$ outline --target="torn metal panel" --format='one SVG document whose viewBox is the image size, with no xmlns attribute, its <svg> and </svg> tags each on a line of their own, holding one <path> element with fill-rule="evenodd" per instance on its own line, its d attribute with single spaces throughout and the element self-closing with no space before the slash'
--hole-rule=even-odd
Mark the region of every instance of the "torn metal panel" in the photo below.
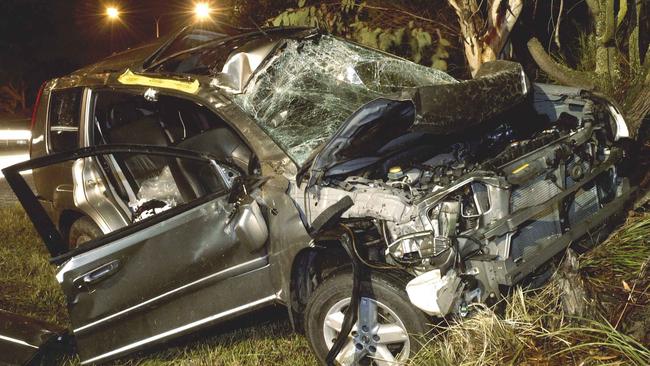
<svg viewBox="0 0 650 366">
<path fill-rule="evenodd" d="M 65 352 L 66 345 L 64 341 L 65 330 L 57 326 L 40 321 L 15 314 L 6 311 L 0 310 L 0 364 L 14 365 L 40 364 L 44 361 L 54 362 L 55 358 Z M 47 356 L 47 360 L 43 358 Z"/>
<path fill-rule="evenodd" d="M 271 41 L 264 38 L 261 40 L 255 40 L 247 43 L 243 46 L 237 49 L 236 53 L 231 54 L 225 62 L 219 76 L 224 82 L 226 87 L 230 88 L 241 93 L 252 75 L 277 45 L 279 41 Z"/>
</svg>

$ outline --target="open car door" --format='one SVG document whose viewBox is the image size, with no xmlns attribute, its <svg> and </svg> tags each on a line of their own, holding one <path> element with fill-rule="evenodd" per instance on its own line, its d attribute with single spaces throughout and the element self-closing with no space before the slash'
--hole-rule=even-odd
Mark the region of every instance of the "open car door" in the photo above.
<svg viewBox="0 0 650 366">
<path fill-rule="evenodd" d="M 83 149 L 39 158 L 4 169 L 3 173 L 25 209 L 52 256 L 51 262 L 58 266 L 57 279 L 66 297 L 73 331 L 82 363 L 103 362 L 192 331 L 275 301 L 276 297 L 271 288 L 267 251 L 268 230 L 258 204 L 249 197 L 241 185 L 241 174 L 234 165 L 216 161 L 205 155 L 176 148 L 122 145 L 110 145 Z M 98 161 L 101 168 L 94 177 L 93 188 L 119 202 L 122 212 L 115 213 L 127 218 L 128 224 L 70 250 L 63 235 L 49 217 L 19 172 L 59 164 L 75 167 L 81 164 L 71 164 L 88 158 Z M 74 181 L 75 192 L 89 183 Z M 256 283 L 245 291 L 240 290 L 242 283 Z"/>
</svg>

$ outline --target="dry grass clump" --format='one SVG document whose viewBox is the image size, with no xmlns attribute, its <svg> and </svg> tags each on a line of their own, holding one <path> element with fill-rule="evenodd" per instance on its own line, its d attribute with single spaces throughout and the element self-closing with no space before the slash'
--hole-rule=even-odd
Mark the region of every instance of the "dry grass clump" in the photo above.
<svg viewBox="0 0 650 366">
<path fill-rule="evenodd" d="M 496 310 L 478 305 L 473 315 L 461 321 L 439 325 L 429 341 L 413 362 L 414 365 L 598 365 L 650 365 L 650 354 L 647 335 L 650 330 L 647 323 L 650 312 L 648 301 L 650 282 L 646 271 L 650 257 L 650 213 L 638 214 L 632 215 L 626 224 L 612 235 L 605 243 L 580 257 L 580 271 L 573 276 L 558 271 L 549 283 L 539 290 L 525 290 L 517 286 Z M 571 286 L 586 288 L 576 293 L 588 294 L 583 303 L 586 308 L 579 317 L 568 313 L 567 298 L 574 294 L 567 294 L 567 278 L 573 278 Z"/>
</svg>

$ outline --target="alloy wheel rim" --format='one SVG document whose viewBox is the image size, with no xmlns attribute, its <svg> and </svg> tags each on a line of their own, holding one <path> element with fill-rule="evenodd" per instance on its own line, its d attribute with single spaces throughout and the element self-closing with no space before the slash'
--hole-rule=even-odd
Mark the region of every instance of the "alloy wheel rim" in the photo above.
<svg viewBox="0 0 650 366">
<path fill-rule="evenodd" d="M 384 366 L 401 364 L 407 360 L 410 354 L 410 340 L 404 324 L 394 311 L 384 304 L 374 299 L 363 297 L 360 300 L 358 319 L 341 351 L 337 357 L 337 361 L 343 365 L 350 365 L 365 359 L 368 364 Z M 351 298 L 345 298 L 334 304 L 328 311 L 324 319 L 323 332 L 325 343 L 328 349 L 332 347 L 341 330 L 345 313 L 350 303 Z"/>
</svg>

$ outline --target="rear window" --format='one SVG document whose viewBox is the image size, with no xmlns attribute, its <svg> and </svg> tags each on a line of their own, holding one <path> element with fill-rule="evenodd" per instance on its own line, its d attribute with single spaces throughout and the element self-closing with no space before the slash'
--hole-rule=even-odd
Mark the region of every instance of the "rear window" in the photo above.
<svg viewBox="0 0 650 366">
<path fill-rule="evenodd" d="M 71 150 L 78 148 L 79 142 L 79 135 L 80 113 L 82 93 L 82 89 L 76 88 L 56 91 L 52 92 L 51 96 L 48 116 L 49 136 L 49 148 L 50 152 L 59 152 Z"/>
</svg>

